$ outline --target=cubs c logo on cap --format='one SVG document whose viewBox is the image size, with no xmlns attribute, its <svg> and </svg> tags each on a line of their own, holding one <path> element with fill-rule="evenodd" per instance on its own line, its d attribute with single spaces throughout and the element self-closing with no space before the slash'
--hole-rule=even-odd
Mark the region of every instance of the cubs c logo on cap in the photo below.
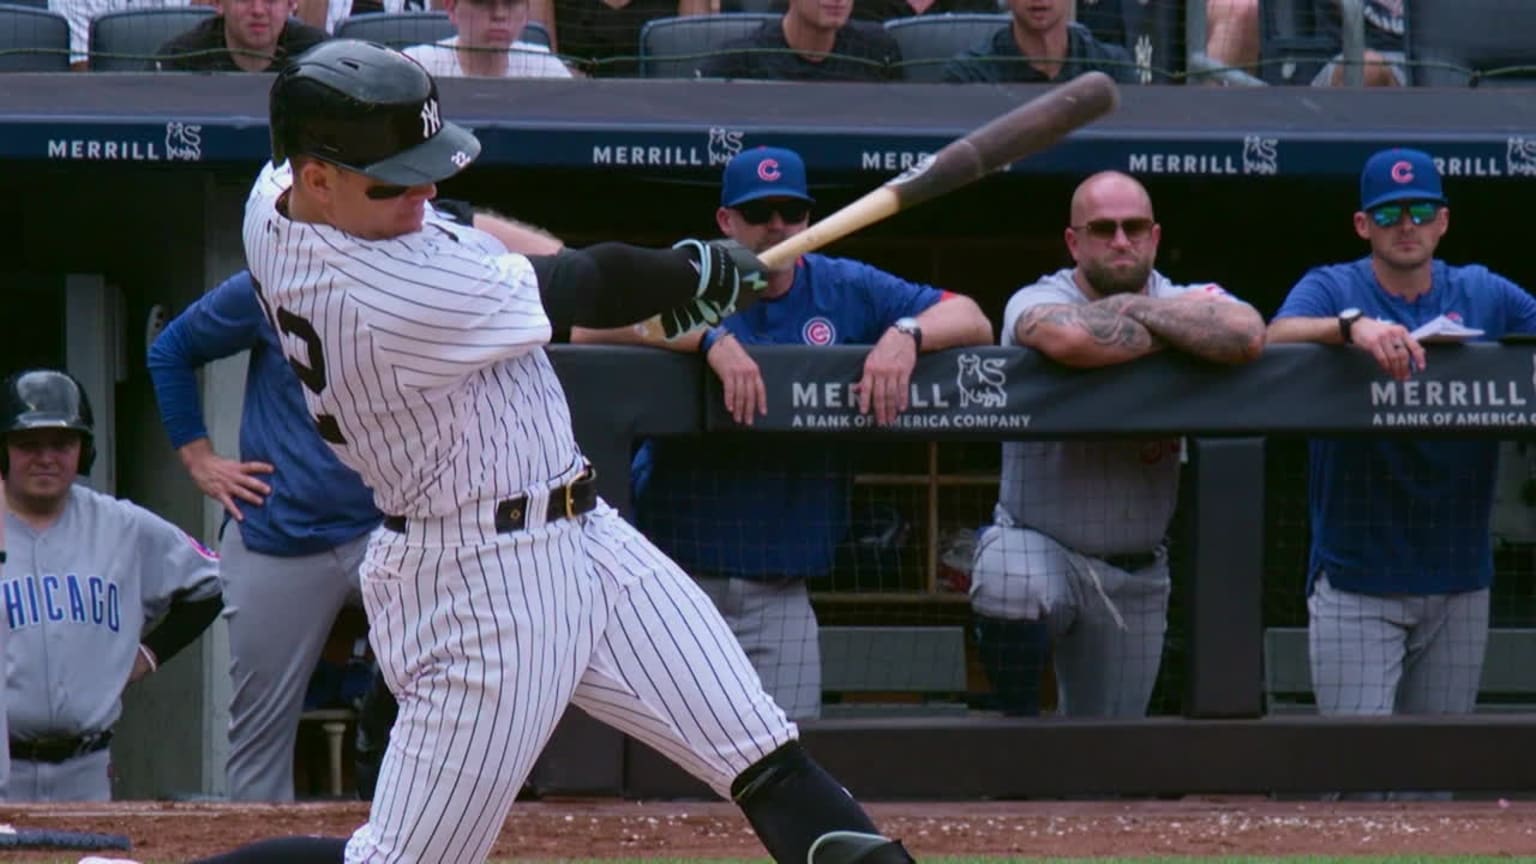
<svg viewBox="0 0 1536 864">
<path fill-rule="evenodd" d="M 1413 167 L 1409 161 L 1401 160 L 1394 163 L 1390 169 L 1390 176 L 1392 180 L 1400 184 L 1405 184 L 1413 182 L 1414 178 Z"/>
<path fill-rule="evenodd" d="M 759 163 L 756 173 L 759 178 L 768 182 L 773 182 L 779 180 L 782 176 L 779 164 L 777 160 L 772 158 L 766 158 Z"/>
</svg>

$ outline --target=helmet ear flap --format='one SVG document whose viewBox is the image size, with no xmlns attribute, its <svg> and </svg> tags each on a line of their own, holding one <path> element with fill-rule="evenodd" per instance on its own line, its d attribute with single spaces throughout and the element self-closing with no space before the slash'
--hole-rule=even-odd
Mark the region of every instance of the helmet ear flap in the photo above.
<svg viewBox="0 0 1536 864">
<path fill-rule="evenodd" d="M 96 451 L 94 445 L 94 436 L 88 433 L 82 433 L 80 453 L 77 472 L 81 476 L 88 475 L 93 467 L 96 456 Z"/>
</svg>

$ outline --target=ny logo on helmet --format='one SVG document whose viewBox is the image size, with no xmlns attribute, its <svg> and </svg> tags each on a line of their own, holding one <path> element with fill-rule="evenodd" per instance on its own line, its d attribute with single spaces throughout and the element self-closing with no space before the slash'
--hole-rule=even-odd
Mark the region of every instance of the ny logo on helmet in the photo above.
<svg viewBox="0 0 1536 864">
<path fill-rule="evenodd" d="M 420 115 L 423 125 L 423 138 L 432 138 L 442 127 L 438 103 L 435 99 L 428 99 L 424 104 Z"/>
</svg>

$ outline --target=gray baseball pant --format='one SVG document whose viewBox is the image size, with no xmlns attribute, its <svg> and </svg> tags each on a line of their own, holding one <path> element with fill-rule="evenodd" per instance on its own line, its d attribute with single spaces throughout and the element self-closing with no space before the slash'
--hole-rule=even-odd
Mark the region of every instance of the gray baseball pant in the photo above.
<svg viewBox="0 0 1536 864">
<path fill-rule="evenodd" d="M 818 626 L 804 579 L 793 577 L 769 581 L 734 578 L 699 577 L 695 580 L 720 612 L 743 649 L 766 690 L 791 720 L 817 719 L 821 712 L 821 664 Z"/>
<path fill-rule="evenodd" d="M 367 534 L 319 554 L 291 557 L 270 556 L 248 550 L 236 525 L 231 524 L 224 532 L 220 547 L 224 610 L 229 630 L 233 694 L 230 709 L 230 753 L 227 770 L 231 800 L 288 802 L 294 799 L 293 767 L 296 735 L 308 684 L 340 608 L 347 603 L 360 603 L 358 571 L 367 542 Z"/>
</svg>

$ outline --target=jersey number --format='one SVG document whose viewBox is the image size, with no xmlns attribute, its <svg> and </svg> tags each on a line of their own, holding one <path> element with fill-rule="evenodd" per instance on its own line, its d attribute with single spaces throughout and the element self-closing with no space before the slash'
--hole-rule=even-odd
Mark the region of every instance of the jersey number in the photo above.
<svg viewBox="0 0 1536 864">
<path fill-rule="evenodd" d="M 291 356 L 288 362 L 306 389 L 318 396 L 323 392 L 327 384 L 323 350 L 319 335 L 310 321 L 279 306 L 274 314 L 265 297 L 261 284 L 253 278 L 252 282 L 259 302 L 270 319 L 274 321 L 281 333 L 297 337 L 305 343 L 307 355 L 312 365 L 306 365 Z M 313 418 L 319 433 L 325 441 L 344 446 L 347 442 L 334 415 L 318 414 Z"/>
<path fill-rule="evenodd" d="M 292 356 L 288 358 L 290 365 L 306 388 L 317 396 L 324 392 L 327 384 L 323 348 L 319 335 L 310 321 L 279 306 L 276 311 L 276 319 L 280 331 L 285 334 L 295 336 L 304 342 L 311 365 L 305 365 Z M 319 433 L 324 440 L 342 446 L 347 443 L 333 414 L 317 414 L 314 418 Z"/>
</svg>

